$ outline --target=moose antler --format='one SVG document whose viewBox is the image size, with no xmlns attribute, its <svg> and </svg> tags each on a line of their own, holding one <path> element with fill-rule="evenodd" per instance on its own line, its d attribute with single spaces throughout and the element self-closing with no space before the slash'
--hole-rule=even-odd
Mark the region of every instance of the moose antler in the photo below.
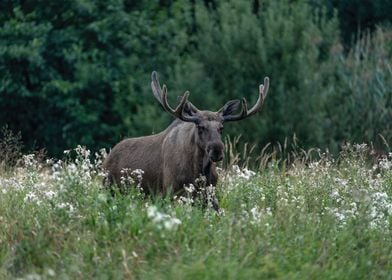
<svg viewBox="0 0 392 280">
<path fill-rule="evenodd" d="M 259 96 L 257 101 L 255 105 L 249 110 L 248 111 L 248 107 L 246 99 L 244 97 L 241 101 L 241 111 L 239 114 L 235 115 L 227 115 L 222 117 L 225 122 L 230 121 L 234 121 L 241 120 L 248 117 L 253 115 L 258 112 L 263 104 L 269 88 L 269 78 L 265 76 L 264 81 L 264 86 L 262 83 L 259 87 Z"/>
<path fill-rule="evenodd" d="M 153 70 L 152 74 L 152 78 L 151 87 L 153 91 L 155 97 L 165 110 L 166 111 L 176 117 L 184 121 L 189 122 L 197 122 L 198 120 L 197 116 L 192 116 L 184 114 L 184 108 L 186 105 L 188 101 L 189 91 L 185 92 L 176 108 L 174 109 L 168 104 L 167 97 L 167 90 L 166 85 L 163 85 L 163 89 L 162 90 L 157 77 L 157 72 Z"/>
</svg>

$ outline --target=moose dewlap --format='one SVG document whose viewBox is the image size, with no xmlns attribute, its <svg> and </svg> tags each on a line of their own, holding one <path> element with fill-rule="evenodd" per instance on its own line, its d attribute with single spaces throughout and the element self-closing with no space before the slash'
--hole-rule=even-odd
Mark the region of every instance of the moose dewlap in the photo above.
<svg viewBox="0 0 392 280">
<path fill-rule="evenodd" d="M 141 186 L 146 192 L 165 194 L 170 191 L 175 194 L 181 195 L 185 190 L 184 186 L 192 184 L 199 188 L 202 181 L 203 186 L 210 186 L 215 187 L 218 179 L 216 168 L 216 163 L 222 160 L 224 155 L 224 145 L 221 137 L 224 122 L 241 120 L 253 115 L 259 111 L 267 94 L 269 86 L 269 77 L 264 78 L 264 85 L 259 85 L 259 95 L 256 104 L 249 110 L 245 99 L 228 101 L 223 107 L 216 112 L 200 110 L 188 101 L 189 91 L 185 92 L 179 103 L 174 109 L 167 102 L 167 89 L 165 85 L 161 88 L 156 72 L 153 70 L 151 86 L 154 95 L 164 110 L 176 118 L 166 129 L 158 134 L 141 137 L 125 139 L 114 146 L 103 165 L 104 169 L 108 172 L 108 184 L 121 184 L 122 170 L 131 170 L 140 169 L 144 171 Z M 211 202 L 215 210 L 219 209 L 217 201 L 213 198 Z M 240 107 L 240 113 L 235 113 Z M 205 180 L 196 180 L 199 178 L 205 178 Z"/>
</svg>

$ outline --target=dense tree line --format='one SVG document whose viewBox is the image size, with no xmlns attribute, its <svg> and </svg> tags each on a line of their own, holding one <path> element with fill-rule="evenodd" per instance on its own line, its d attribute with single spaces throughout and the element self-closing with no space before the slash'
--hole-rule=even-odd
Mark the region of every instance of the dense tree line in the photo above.
<svg viewBox="0 0 392 280">
<path fill-rule="evenodd" d="M 243 135 L 242 140 L 257 143 L 261 146 L 269 142 L 283 141 L 295 135 L 304 147 L 317 146 L 336 150 L 342 141 L 365 142 L 380 141 L 380 135 L 387 140 L 392 139 L 392 36 L 391 21 L 392 8 L 388 1 L 292 1 L 288 0 L 250 1 L 198 1 L 174 0 L 170 1 L 90 0 L 47 1 L 29 0 L 3 0 L 0 5 L 0 126 L 8 125 L 12 130 L 21 132 L 24 144 L 28 149 L 46 148 L 51 155 L 59 155 L 65 149 L 81 144 L 94 149 L 111 146 L 123 137 L 150 134 L 162 130 L 170 121 L 170 116 L 164 113 L 153 97 L 150 87 L 150 75 L 153 69 L 158 71 L 162 82 L 168 85 L 170 100 L 173 104 L 186 89 L 191 91 L 190 99 L 198 108 L 216 110 L 229 99 L 245 97 L 252 103 L 256 99 L 258 85 L 267 74 L 271 79 L 271 88 L 262 113 L 251 119 L 227 126 L 230 133 Z"/>
</svg>

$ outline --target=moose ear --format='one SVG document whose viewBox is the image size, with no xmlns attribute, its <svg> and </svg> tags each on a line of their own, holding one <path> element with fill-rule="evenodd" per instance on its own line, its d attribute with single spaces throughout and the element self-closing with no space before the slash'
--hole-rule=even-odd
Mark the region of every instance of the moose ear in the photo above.
<svg viewBox="0 0 392 280">
<path fill-rule="evenodd" d="M 226 103 L 217 113 L 224 117 L 225 116 L 230 115 L 239 109 L 240 105 L 241 105 L 241 101 L 237 99 L 238 100 L 231 100 Z"/>
</svg>

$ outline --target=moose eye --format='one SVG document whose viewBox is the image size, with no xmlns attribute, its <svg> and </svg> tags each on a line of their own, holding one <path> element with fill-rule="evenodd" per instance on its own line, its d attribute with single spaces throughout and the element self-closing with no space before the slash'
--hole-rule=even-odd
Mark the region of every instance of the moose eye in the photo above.
<svg viewBox="0 0 392 280">
<path fill-rule="evenodd" d="M 220 134 L 222 134 L 224 129 L 224 127 L 219 127 L 218 130 Z"/>
</svg>

